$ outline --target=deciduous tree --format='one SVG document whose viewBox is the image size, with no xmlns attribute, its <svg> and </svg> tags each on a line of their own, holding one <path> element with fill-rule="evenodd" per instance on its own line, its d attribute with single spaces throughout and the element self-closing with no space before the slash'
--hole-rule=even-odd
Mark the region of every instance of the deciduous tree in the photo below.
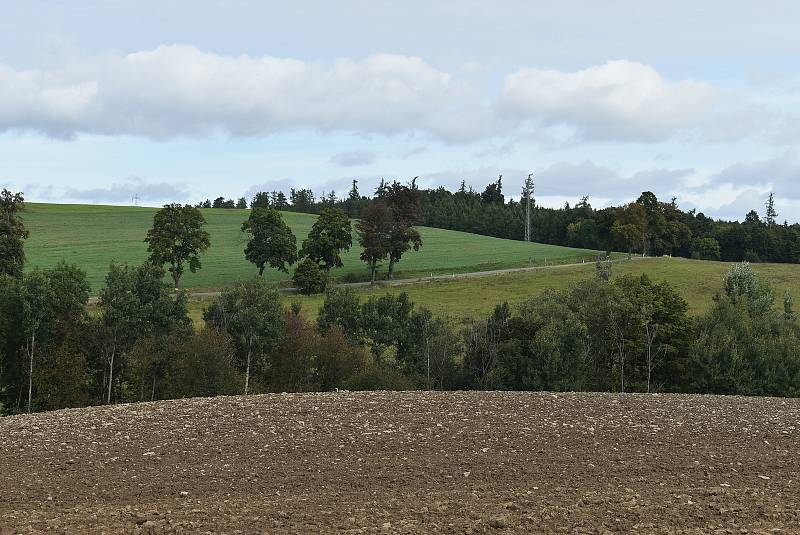
<svg viewBox="0 0 800 535">
<path fill-rule="evenodd" d="M 184 272 L 184 266 L 188 263 L 189 270 L 194 273 L 201 267 L 200 255 L 207 250 L 210 245 L 210 238 L 208 233 L 204 228 L 206 221 L 199 209 L 188 205 L 168 204 L 158 211 L 154 217 L 153 226 L 148 232 L 145 240 L 148 244 L 149 257 L 151 262 L 158 266 L 169 265 L 168 269 L 174 281 L 174 287 L 178 289 L 180 280 Z"/>
<path fill-rule="evenodd" d="M 348 251 L 352 244 L 352 230 L 349 218 L 342 210 L 333 208 L 324 208 L 315 222 L 307 238 L 303 243 L 300 253 L 301 257 L 306 256 L 315 262 L 322 265 L 327 272 L 335 267 L 342 267 L 343 263 L 340 255 L 341 251 Z"/>
<path fill-rule="evenodd" d="M 289 226 L 284 222 L 280 212 L 272 208 L 256 208 L 251 210 L 248 220 L 243 223 L 241 229 L 248 237 L 248 242 L 245 249 L 245 257 L 259 268 L 259 275 L 262 275 L 267 264 L 283 272 L 288 273 L 288 267 L 297 261 L 297 250 L 296 239 Z"/>
</svg>

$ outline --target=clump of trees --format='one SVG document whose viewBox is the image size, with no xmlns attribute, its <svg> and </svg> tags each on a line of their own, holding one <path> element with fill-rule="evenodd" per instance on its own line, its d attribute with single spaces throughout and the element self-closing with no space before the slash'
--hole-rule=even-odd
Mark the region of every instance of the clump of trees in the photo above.
<svg viewBox="0 0 800 535">
<path fill-rule="evenodd" d="M 191 396 L 283 391 L 434 388 L 441 389 L 582 390 L 624 392 L 675 392 L 791 396 L 800 396 L 800 327 L 791 294 L 780 295 L 745 262 L 729 269 L 707 314 L 689 318 L 686 303 L 670 285 L 641 276 L 612 276 L 609 262 L 598 258 L 595 277 L 561 291 L 548 291 L 515 307 L 500 303 L 490 315 L 464 326 L 413 304 L 406 293 L 374 295 L 363 301 L 350 289 L 328 288 L 315 322 L 309 321 L 299 306 L 284 307 L 279 294 L 259 276 L 227 289 L 205 310 L 203 324 L 194 326 L 188 315 L 186 294 L 175 290 L 185 266 L 200 268 L 199 256 L 210 244 L 200 212 L 190 206 L 168 205 L 156 215 L 147 239 L 151 255 L 143 265 L 111 264 L 93 314 L 88 311 L 89 286 L 81 269 L 63 262 L 47 269 L 24 270 L 24 198 L 4 190 L 0 196 L 0 250 L 10 253 L 0 260 L 0 412 L 24 412 L 99 404 Z M 378 198 L 365 204 L 356 228 L 373 273 L 378 262 L 399 262 L 403 252 L 414 248 L 415 187 L 382 184 Z M 301 248 L 302 259 L 294 273 L 297 285 L 313 293 L 325 290 L 327 271 L 341 263 L 340 252 L 348 249 L 350 222 L 344 211 L 327 206 Z M 297 244 L 276 208 L 256 207 L 242 228 L 252 240 L 253 259 L 286 271 Z M 664 207 L 647 195 L 622 226 L 644 219 L 637 237 L 650 252 L 664 246 L 657 230 L 664 226 L 647 213 Z M 493 206 L 503 206 L 500 179 L 484 196 Z M 701 247 L 705 255 L 716 254 L 710 241 Z M 168 271 L 175 284 L 164 283 Z"/>
<path fill-rule="evenodd" d="M 355 225 L 359 244 L 362 249 L 360 257 L 369 266 L 372 283 L 376 280 L 378 267 L 384 262 L 388 262 L 387 278 L 393 279 L 397 264 L 408 250 L 418 251 L 422 245 L 422 239 L 415 226 L 419 217 L 420 197 L 415 185 L 407 186 L 395 182 L 390 185 L 383 184 L 376 199 L 369 201 L 359 195 L 355 180 L 350 195 L 344 204 L 338 202 L 334 195 L 330 195 L 318 211 L 319 215 L 298 252 L 295 236 L 280 214 L 280 195 L 260 192 L 253 199 L 248 220 L 243 223 L 242 230 L 248 238 L 244 256 L 258 267 L 260 276 L 267 265 L 288 273 L 288 267 L 298 261 L 292 279 L 296 288 L 306 294 L 323 292 L 327 286 L 331 270 L 343 266 L 341 254 L 352 247 L 352 225 L 348 214 L 360 208 L 360 218 Z M 291 190 L 292 207 L 314 206 L 314 197 L 310 190 Z"/>
</svg>

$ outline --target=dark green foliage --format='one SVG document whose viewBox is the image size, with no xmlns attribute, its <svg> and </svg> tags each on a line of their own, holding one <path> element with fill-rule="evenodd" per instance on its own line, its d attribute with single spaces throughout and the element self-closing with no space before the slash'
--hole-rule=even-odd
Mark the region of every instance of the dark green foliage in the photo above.
<svg viewBox="0 0 800 535">
<path fill-rule="evenodd" d="M 717 261 L 721 259 L 721 250 L 719 242 L 714 237 L 704 237 L 693 240 L 692 246 L 691 257 L 695 259 Z"/>
<path fill-rule="evenodd" d="M 149 230 L 145 239 L 150 253 L 150 262 L 158 266 L 169 265 L 168 270 L 172 276 L 175 288 L 179 287 L 180 278 L 184 272 L 184 264 L 188 263 L 189 271 L 194 272 L 201 267 L 199 255 L 208 249 L 210 242 L 209 235 L 204 229 L 206 222 L 200 210 L 189 205 L 167 204 L 154 216 L 153 227 Z"/>
<path fill-rule="evenodd" d="M 6 396 L 3 405 L 15 411 L 47 409 L 83 405 L 88 401 L 87 387 L 84 375 L 86 368 L 83 342 L 87 331 L 86 303 L 88 299 L 89 287 L 84 273 L 75 267 L 62 262 L 50 269 L 32 271 L 17 279 L 0 274 L 0 388 Z"/>
<path fill-rule="evenodd" d="M 297 251 L 296 238 L 277 210 L 272 208 L 253 208 L 247 221 L 242 224 L 242 230 L 248 237 L 248 242 L 245 249 L 245 257 L 259 268 L 259 275 L 262 275 L 267 264 L 283 272 L 288 273 L 288 267 L 297 261 Z"/>
<path fill-rule="evenodd" d="M 351 342 L 356 343 L 360 338 L 361 314 L 361 307 L 357 294 L 350 288 L 332 288 L 327 291 L 324 302 L 318 313 L 317 323 L 320 331 L 325 333 L 334 327 L 338 327 Z"/>
<path fill-rule="evenodd" d="M 244 394 L 248 394 L 251 372 L 256 376 L 264 375 L 269 366 L 268 353 L 279 342 L 283 327 L 283 315 L 277 290 L 269 287 L 261 278 L 256 278 L 251 281 L 227 288 L 210 308 L 205 312 L 204 317 L 207 323 L 227 332 L 233 340 L 236 348 L 236 360 L 237 368 L 245 373 Z"/>
<path fill-rule="evenodd" d="M 411 324 L 411 314 L 413 306 L 405 292 L 398 295 L 386 294 L 380 297 L 371 297 L 362 305 L 360 314 L 361 330 L 370 341 L 373 355 L 376 361 L 380 360 L 386 349 L 391 346 L 398 346 L 398 358 L 402 359 L 405 348 L 410 344 Z"/>
<path fill-rule="evenodd" d="M 652 388 L 668 389 L 679 383 L 685 366 L 685 348 L 688 331 L 685 302 L 666 284 L 654 284 L 646 277 L 626 277 L 607 282 L 600 279 L 585 282 L 567 291 L 552 291 L 525 303 L 512 313 L 507 306 L 498 307 L 488 319 L 473 326 L 466 331 L 464 363 L 466 372 L 471 375 L 474 387 L 532 390 L 609 390 L 648 391 Z"/>
<path fill-rule="evenodd" d="M 176 341 L 175 337 L 181 338 L 191 332 L 191 323 L 187 315 L 185 294 L 180 293 L 173 298 L 170 286 L 164 283 L 164 269 L 149 263 L 136 267 L 112 263 L 98 302 L 100 314 L 95 327 L 98 350 L 102 357 L 101 379 L 97 381 L 102 387 L 101 399 L 108 403 L 118 398 L 147 399 L 155 396 L 155 384 L 165 378 Z M 127 374 L 129 366 L 137 369 L 138 375 Z M 146 389 L 146 383 L 152 387 Z"/>
<path fill-rule="evenodd" d="M 237 200 L 235 208 L 240 209 L 247 209 L 247 202 L 245 198 L 241 197 Z"/>
<path fill-rule="evenodd" d="M 391 220 L 387 244 L 389 263 L 387 278 L 392 279 L 396 265 L 401 259 L 405 252 L 412 249 L 417 252 L 422 246 L 422 240 L 420 234 L 413 226 L 419 218 L 420 202 L 420 195 L 417 189 L 399 184 L 395 182 L 388 189 L 385 196 L 389 210 Z"/>
<path fill-rule="evenodd" d="M 298 291 L 302 294 L 307 295 L 322 293 L 325 291 L 328 281 L 328 276 L 326 271 L 320 268 L 316 261 L 306 258 L 297 264 L 293 276 L 293 282 Z"/>
<path fill-rule="evenodd" d="M 24 199 L 21 193 L 12 193 L 4 188 L 0 194 L 0 276 L 7 275 L 14 277 L 21 277 L 25 261 L 24 242 L 29 235 L 20 216 L 20 212 L 24 211 Z"/>
<path fill-rule="evenodd" d="M 369 265 L 371 280 L 374 284 L 378 265 L 387 258 L 390 252 L 391 242 L 390 238 L 393 226 L 392 213 L 384 200 L 375 200 L 365 207 L 356 225 L 359 243 L 362 248 L 360 259 Z"/>
<path fill-rule="evenodd" d="M 251 201 L 250 207 L 251 209 L 260 208 L 270 208 L 270 197 L 269 193 L 265 192 L 258 192 Z"/>
<path fill-rule="evenodd" d="M 303 243 L 300 253 L 301 257 L 306 256 L 318 264 L 322 264 L 326 272 L 335 267 L 342 267 L 343 265 L 340 255 L 341 251 L 348 251 L 352 244 L 352 231 L 350 221 L 345 211 L 333 208 L 324 208 L 314 223 L 308 237 Z"/>
</svg>

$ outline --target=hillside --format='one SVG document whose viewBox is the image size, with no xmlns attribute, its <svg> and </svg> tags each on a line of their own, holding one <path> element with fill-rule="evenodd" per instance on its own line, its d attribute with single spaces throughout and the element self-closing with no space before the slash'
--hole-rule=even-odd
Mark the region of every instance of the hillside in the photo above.
<svg viewBox="0 0 800 535">
<path fill-rule="evenodd" d="M 358 287 L 353 289 L 363 300 L 373 295 L 407 292 L 414 303 L 429 308 L 435 313 L 458 319 L 468 319 L 487 314 L 499 303 L 506 301 L 513 305 L 540 294 L 548 289 L 563 289 L 583 279 L 594 277 L 594 263 L 588 262 L 584 265 L 569 265 L 524 272 L 515 272 L 476 278 L 447 280 L 390 286 Z M 698 261 L 680 258 L 647 258 L 615 263 L 611 274 L 617 276 L 626 274 L 637 275 L 645 274 L 655 281 L 667 280 L 688 303 L 690 314 L 702 313 L 711 306 L 714 295 L 721 291 L 723 276 L 732 264 L 721 262 Z M 774 286 L 779 301 L 786 289 L 796 298 L 800 298 L 800 266 L 789 264 L 754 264 L 755 272 Z M 317 295 L 308 297 L 292 294 L 283 296 L 286 303 L 301 302 L 305 316 L 315 317 L 324 297 Z M 203 307 L 208 305 L 210 297 L 198 298 L 190 300 L 190 312 L 195 320 L 200 321 Z"/>
<path fill-rule="evenodd" d="M 85 205 L 69 205 L 29 203 L 23 216 L 31 235 L 26 245 L 28 268 L 52 266 L 62 258 L 85 269 L 94 294 L 102 285 L 110 261 L 140 263 L 146 256 L 146 245 L 143 241 L 156 208 Z M 420 227 L 424 245 L 421 251 L 406 253 L 398 268 L 399 277 L 526 266 L 531 264 L 558 263 L 593 258 L 595 253 L 587 250 L 501 239 L 454 231 Z M 202 258 L 202 269 L 194 274 L 187 272 L 182 279 L 182 286 L 189 288 L 217 288 L 256 274 L 256 268 L 245 260 L 243 253 L 245 241 L 240 228 L 249 211 L 232 209 L 204 209 L 212 246 Z M 343 258 L 345 266 L 332 272 L 333 276 L 340 277 L 350 274 L 366 277 L 367 267 L 359 258 L 360 251 L 357 243 Z M 317 216 L 284 211 L 283 216 L 297 237 L 300 247 Z M 268 268 L 264 275 L 269 280 L 285 280 L 290 276 Z"/>
<path fill-rule="evenodd" d="M 0 520 L 9 533 L 52 530 L 60 532 L 180 532 L 430 533 L 576 532 L 585 533 L 745 533 L 796 532 L 800 519 L 799 400 L 703 396 L 468 392 L 339 393 L 194 399 L 69 410 L 0 419 Z"/>
</svg>

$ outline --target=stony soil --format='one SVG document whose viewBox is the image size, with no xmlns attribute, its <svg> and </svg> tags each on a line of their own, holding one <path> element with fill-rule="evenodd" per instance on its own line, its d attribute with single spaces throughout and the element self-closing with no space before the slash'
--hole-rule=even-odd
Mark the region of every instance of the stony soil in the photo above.
<svg viewBox="0 0 800 535">
<path fill-rule="evenodd" d="M 509 393 L 339 393 L 183 400 L 63 411 L 0 419 L 0 532 L 59 532 L 396 533 L 619 533 L 800 533 L 800 400 L 703 396 Z"/>
</svg>

